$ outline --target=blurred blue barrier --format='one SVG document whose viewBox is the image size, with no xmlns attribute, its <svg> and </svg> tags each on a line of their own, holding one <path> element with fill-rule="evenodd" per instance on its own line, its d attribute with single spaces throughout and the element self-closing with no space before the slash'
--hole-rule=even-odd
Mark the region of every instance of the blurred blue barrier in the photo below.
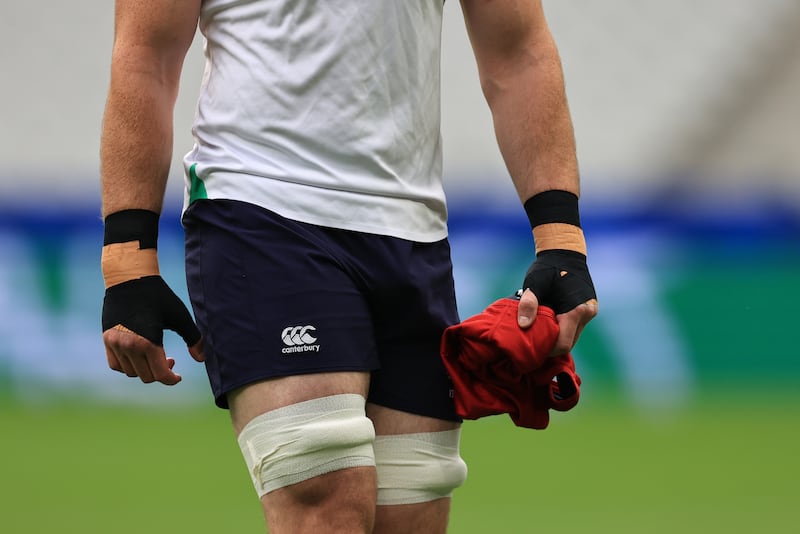
<svg viewBox="0 0 800 534">
<path fill-rule="evenodd" d="M 590 261 L 601 304 L 601 313 L 586 331 L 574 355 L 587 384 L 620 394 L 640 406 L 669 408 L 686 404 L 699 389 L 732 383 L 746 383 L 756 376 L 766 384 L 800 379 L 800 349 L 792 337 L 800 316 L 794 305 L 800 297 L 800 214 L 777 199 L 766 199 L 736 210 L 672 203 L 631 206 L 584 206 L 584 221 L 590 249 Z M 203 367 L 191 361 L 176 334 L 165 336 L 166 351 L 176 357 L 184 381 L 175 388 L 143 385 L 107 370 L 100 334 L 100 312 L 103 290 L 99 266 L 102 227 L 97 207 L 39 208 L 30 203 L 0 205 L 0 385 L 15 398 L 35 402 L 63 394 L 142 402 L 209 402 Z M 533 243 L 524 213 L 515 205 L 500 204 L 486 205 L 474 197 L 451 200 L 450 228 L 459 308 L 463 318 L 476 313 L 495 299 L 514 292 L 532 258 Z M 159 251 L 163 275 L 187 302 L 182 262 L 183 246 L 178 212 L 163 215 Z"/>
</svg>

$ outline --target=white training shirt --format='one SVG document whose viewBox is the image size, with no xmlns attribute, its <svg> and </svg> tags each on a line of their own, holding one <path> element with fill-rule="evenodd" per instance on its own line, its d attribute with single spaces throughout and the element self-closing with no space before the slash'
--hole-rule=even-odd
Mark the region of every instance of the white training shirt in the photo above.
<svg viewBox="0 0 800 534">
<path fill-rule="evenodd" d="M 440 63 L 442 0 L 205 0 L 201 10 L 200 29 L 205 37 L 206 65 L 194 128 L 195 148 L 184 159 L 187 175 L 187 204 L 194 198 L 230 199 L 252 202 L 292 219 L 330 227 L 394 236 L 427 243 L 446 237 L 446 209 L 441 177 L 442 167 L 440 128 Z"/>
</svg>

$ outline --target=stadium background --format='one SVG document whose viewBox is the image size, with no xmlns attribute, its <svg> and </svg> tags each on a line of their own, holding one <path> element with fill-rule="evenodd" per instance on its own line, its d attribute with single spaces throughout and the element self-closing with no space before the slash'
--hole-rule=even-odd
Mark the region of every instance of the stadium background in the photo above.
<svg viewBox="0 0 800 534">
<path fill-rule="evenodd" d="M 800 275 L 800 4 L 796 0 L 663 2 L 622 0 L 550 2 L 544 4 L 562 53 L 583 178 L 583 216 L 602 313 L 587 330 L 574 354 L 584 382 L 581 404 L 572 412 L 555 416 L 548 431 L 517 430 L 504 416 L 466 424 L 464 451 L 472 472 L 454 505 L 451 532 L 535 532 L 557 527 L 561 532 L 790 532 L 798 522 L 800 367 L 798 334 Z M 185 379 L 176 389 L 140 385 L 107 370 L 98 329 L 102 286 L 98 265 L 100 233 L 97 151 L 112 35 L 112 1 L 88 0 L 76 3 L 13 3 L 0 18 L 0 422 L 0 529 L 6 532 L 255 532 L 263 523 L 223 412 L 210 407 L 202 366 L 192 364 L 174 335 L 164 341 Z M 444 29 L 443 101 L 446 183 L 451 202 L 451 231 L 460 310 L 464 318 L 516 288 L 532 256 L 532 240 L 496 147 L 456 2 L 447 2 Z M 182 154 L 191 146 L 188 131 L 202 65 L 199 41 L 188 55 L 176 116 L 175 159 L 159 249 L 164 275 L 185 298 L 179 214 Z"/>
</svg>

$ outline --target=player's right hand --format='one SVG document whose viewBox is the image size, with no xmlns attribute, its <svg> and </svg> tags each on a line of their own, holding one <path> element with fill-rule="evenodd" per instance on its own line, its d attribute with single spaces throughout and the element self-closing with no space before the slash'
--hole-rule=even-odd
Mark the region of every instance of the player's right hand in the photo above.
<svg viewBox="0 0 800 534">
<path fill-rule="evenodd" d="M 138 377 L 143 383 L 159 382 L 166 385 L 175 385 L 181 380 L 181 376 L 173 371 L 175 360 L 167 357 L 163 348 L 163 330 L 169 329 L 178 333 L 186 342 L 190 355 L 197 361 L 204 361 L 201 335 L 185 305 L 160 276 L 148 276 L 127 281 L 107 288 L 103 305 L 102 318 L 103 338 L 109 367 L 130 377 Z"/>
<path fill-rule="evenodd" d="M 179 333 L 186 343 L 190 354 L 196 361 L 204 361 L 201 334 L 185 305 L 160 276 L 156 249 L 159 217 L 158 213 L 142 209 L 130 209 L 112 213 L 106 217 L 102 259 L 102 269 L 106 289 L 102 312 L 103 339 L 109 367 L 130 377 L 137 377 L 146 383 L 157 381 L 167 385 L 177 384 L 182 378 L 173 369 L 175 360 L 166 356 L 163 347 L 163 330 L 169 329 Z"/>
</svg>

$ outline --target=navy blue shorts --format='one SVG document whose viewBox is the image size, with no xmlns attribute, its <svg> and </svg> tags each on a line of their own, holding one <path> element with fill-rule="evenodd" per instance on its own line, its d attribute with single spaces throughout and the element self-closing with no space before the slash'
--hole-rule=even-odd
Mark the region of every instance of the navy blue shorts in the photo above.
<svg viewBox="0 0 800 534">
<path fill-rule="evenodd" d="M 222 200 L 195 201 L 182 217 L 186 235 L 186 268 L 189 293 L 197 323 L 204 337 L 207 371 L 217 405 L 227 409 L 227 392 L 262 379 L 322 372 L 371 371 L 369 401 L 389 408 L 446 420 L 459 421 L 453 406 L 451 383 L 439 356 L 441 334 L 446 327 L 458 322 L 449 242 L 418 243 L 392 237 L 322 227 L 286 219 L 273 212 L 245 202 Z"/>
</svg>

